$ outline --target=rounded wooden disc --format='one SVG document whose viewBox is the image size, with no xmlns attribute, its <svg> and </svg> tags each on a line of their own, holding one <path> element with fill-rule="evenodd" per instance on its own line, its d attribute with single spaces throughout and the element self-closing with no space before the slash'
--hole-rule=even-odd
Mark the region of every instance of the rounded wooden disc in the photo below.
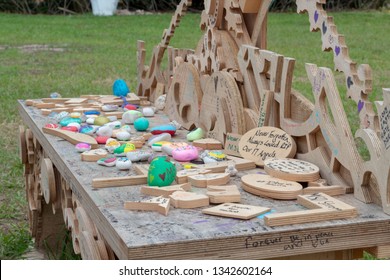
<svg viewBox="0 0 390 280">
<path fill-rule="evenodd" d="M 98 240 L 100 239 L 96 240 L 96 244 L 99 252 L 100 258 L 102 260 L 109 260 L 109 255 L 105 244 L 103 240 Z"/>
<path fill-rule="evenodd" d="M 78 221 L 80 231 L 87 231 L 91 233 L 93 237 L 97 237 L 98 235 L 97 231 L 95 227 L 95 226 L 90 218 L 82 207 L 77 207 L 75 211 L 75 214 Z"/>
<path fill-rule="evenodd" d="M 206 84 L 201 106 L 200 115 L 200 126 L 207 131 L 209 137 L 216 139 L 225 144 L 225 138 L 227 133 L 236 133 L 242 135 L 245 131 L 245 123 L 243 110 L 244 110 L 239 90 L 233 77 L 228 72 L 218 72 L 213 74 L 208 80 Z"/>
<path fill-rule="evenodd" d="M 243 185 L 243 189 L 247 191 L 256 195 L 264 196 L 273 198 L 278 199 L 295 199 L 298 195 L 302 194 L 302 185 L 296 182 L 280 179 L 263 174 L 249 174 L 245 175 L 241 178 Z"/>
<path fill-rule="evenodd" d="M 309 162 L 301 160 L 295 159 L 283 158 L 268 159 L 264 161 L 264 170 L 270 175 L 281 179 L 302 182 L 309 182 L 317 180 L 320 178 L 319 167 Z"/>
<path fill-rule="evenodd" d="M 166 102 L 165 111 L 170 119 L 178 121 L 182 126 L 188 130 L 192 129 L 197 125 L 199 117 L 199 109 L 203 94 L 201 89 L 199 73 L 194 65 L 187 63 L 181 63 L 176 69 L 171 85 L 168 91 Z"/>
<path fill-rule="evenodd" d="M 264 126 L 266 127 L 261 127 L 255 128 L 245 133 L 241 138 L 239 144 L 239 151 L 242 157 L 246 159 L 254 161 L 258 166 L 264 166 L 264 160 L 271 158 L 278 158 L 293 157 L 296 152 L 296 145 L 294 139 L 284 131 L 278 128 Z"/>
<path fill-rule="evenodd" d="M 78 238 L 79 240 L 79 244 L 81 255 L 83 260 L 100 260 L 101 258 L 99 251 L 98 246 L 92 234 L 86 231 L 81 231 Z"/>
<path fill-rule="evenodd" d="M 44 158 L 42 159 L 41 168 L 41 187 L 44 199 L 47 204 L 52 203 L 56 201 L 57 197 L 55 178 L 53 167 L 51 160 L 48 158 Z"/>
</svg>

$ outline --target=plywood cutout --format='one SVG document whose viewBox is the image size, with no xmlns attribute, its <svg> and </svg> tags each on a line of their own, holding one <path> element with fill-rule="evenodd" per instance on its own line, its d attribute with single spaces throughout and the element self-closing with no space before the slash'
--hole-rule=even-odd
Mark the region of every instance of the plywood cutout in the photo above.
<svg viewBox="0 0 390 280">
<path fill-rule="evenodd" d="M 209 196 L 210 202 L 210 203 L 215 204 L 240 202 L 241 200 L 241 195 L 236 185 L 231 185 L 217 186 L 209 185 L 211 186 L 207 186 L 207 191 L 206 195 Z"/>
<path fill-rule="evenodd" d="M 207 206 L 209 205 L 209 197 L 203 194 L 188 192 L 177 191 L 175 192 L 169 196 L 171 200 L 172 205 L 176 208 L 181 208 L 186 209 L 197 208 Z"/>
<path fill-rule="evenodd" d="M 270 211 L 270 208 L 250 205 L 231 203 L 224 203 L 213 207 L 202 210 L 202 213 L 212 215 L 220 216 L 225 217 L 236 218 L 246 220 L 250 219 Z"/>
<path fill-rule="evenodd" d="M 318 194 L 302 195 L 298 196 L 298 203 L 312 210 L 303 210 L 284 213 L 273 213 L 265 216 L 264 220 L 267 226 L 277 226 L 288 225 L 329 220 L 349 218 L 357 217 L 357 212 L 356 208 L 332 197 L 322 193 L 316 193 Z"/>
<path fill-rule="evenodd" d="M 241 138 L 239 144 L 239 151 L 240 155 L 246 159 L 254 161 L 256 165 L 263 166 L 266 159 L 273 158 L 286 158 L 294 157 L 296 152 L 296 145 L 294 140 L 292 137 L 282 130 L 274 127 L 258 127 L 260 128 L 255 128 L 245 133 Z"/>
<path fill-rule="evenodd" d="M 75 144 L 81 143 L 81 142 L 90 144 L 92 148 L 98 148 L 98 144 L 94 138 L 88 135 L 69 131 L 57 129 L 55 129 L 43 127 L 42 130 L 44 133 L 59 137 L 66 140 L 72 144 L 77 145 Z"/>
<path fill-rule="evenodd" d="M 264 165 L 264 170 L 270 175 L 274 177 L 286 180 L 304 182 L 309 182 L 317 180 L 320 178 L 319 172 L 320 170 L 317 166 L 309 162 L 297 159 L 283 158 L 274 158 L 265 160 Z"/>
<path fill-rule="evenodd" d="M 188 180 L 190 184 L 196 187 L 201 188 L 205 188 L 210 185 L 224 185 L 228 183 L 230 179 L 230 174 L 228 173 L 206 173 L 208 174 L 204 174 L 192 175 L 188 176 Z"/>
<path fill-rule="evenodd" d="M 160 187 L 142 186 L 141 189 L 141 193 L 146 195 L 157 196 L 161 196 L 167 198 L 172 194 L 177 191 L 189 191 L 191 190 L 191 186 L 188 182 L 183 184 L 172 185 L 165 187 Z"/>
<path fill-rule="evenodd" d="M 171 199 L 160 196 L 161 197 L 156 197 L 151 199 L 140 201 L 128 201 L 124 202 L 124 208 L 128 210 L 135 210 L 150 211 L 154 211 L 158 212 L 163 215 L 167 216 L 169 211 L 170 201 L 170 200 Z"/>
</svg>

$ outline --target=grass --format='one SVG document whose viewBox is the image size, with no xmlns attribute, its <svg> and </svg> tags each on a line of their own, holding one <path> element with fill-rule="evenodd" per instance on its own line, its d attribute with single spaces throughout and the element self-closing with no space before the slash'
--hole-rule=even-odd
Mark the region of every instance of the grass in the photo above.
<svg viewBox="0 0 390 280">
<path fill-rule="evenodd" d="M 59 92 L 64 97 L 74 97 L 83 94 L 111 94 L 111 87 L 114 81 L 119 78 L 125 79 L 132 90 L 136 90 L 136 43 L 138 39 L 145 40 L 149 58 L 153 46 L 159 42 L 164 28 L 168 27 L 172 14 L 167 14 L 103 17 L 95 17 L 91 15 L 60 16 L 0 14 L 0 117 L 0 142 L 2 146 L 0 157 L 2 168 L 0 175 L 0 259 L 20 258 L 25 250 L 32 244 L 28 234 L 23 175 L 23 169 L 18 157 L 17 140 L 17 128 L 21 121 L 18 115 L 16 104 L 16 99 L 30 99 L 46 97 L 52 92 Z M 347 44 L 350 49 L 350 57 L 359 64 L 367 63 L 371 65 L 374 75 L 372 99 L 381 99 L 381 87 L 390 87 L 390 58 L 388 29 L 390 18 L 388 12 L 345 12 L 333 14 L 339 32 L 345 34 Z M 311 88 L 307 81 L 304 63 L 309 62 L 322 66 L 333 68 L 331 53 L 322 53 L 319 33 L 310 33 L 307 15 L 289 14 L 269 14 L 268 49 L 297 59 L 296 68 L 294 75 L 294 86 L 311 100 Z M 172 46 L 182 48 L 195 48 L 201 37 L 199 26 L 200 14 L 188 14 L 183 20 L 171 42 Z M 358 121 L 351 116 L 356 115 L 356 106 L 351 102 L 346 102 L 346 110 L 351 117 L 351 126 L 356 129 Z M 31 45 L 47 46 L 55 49 L 49 50 L 34 50 Z M 346 93 L 340 86 L 340 93 L 343 97 Z M 337 81 L 341 81 L 340 75 L 336 75 Z M 67 259 L 67 252 L 62 256 Z"/>
</svg>

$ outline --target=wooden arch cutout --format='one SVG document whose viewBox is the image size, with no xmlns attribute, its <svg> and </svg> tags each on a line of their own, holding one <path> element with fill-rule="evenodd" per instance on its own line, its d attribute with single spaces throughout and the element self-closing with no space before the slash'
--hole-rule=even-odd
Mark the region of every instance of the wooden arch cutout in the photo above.
<svg viewBox="0 0 390 280">
<path fill-rule="evenodd" d="M 292 136 L 297 144 L 297 157 L 312 162 L 320 167 L 322 177 L 330 183 L 350 186 L 356 198 L 367 203 L 374 202 L 382 206 L 385 213 L 390 214 L 390 89 L 383 89 L 384 101 L 376 101 L 373 105 L 367 97 L 372 91 L 372 75 L 370 66 L 365 64 L 359 65 L 350 58 L 344 36 L 339 33 L 332 17 L 328 16 L 323 7 L 327 0 L 296 0 L 298 14 L 307 12 L 311 31 L 321 32 L 322 50 L 333 53 L 334 69 L 344 73 L 344 84 L 348 97 L 354 100 L 361 125 L 355 136 L 362 139 L 368 148 L 371 156 L 370 161 L 364 161 L 359 154 L 335 81 L 332 70 L 311 64 L 306 64 L 307 75 L 312 87 L 315 100 L 313 104 L 292 87 L 295 60 L 266 49 L 267 15 L 270 0 L 259 1 L 251 0 L 207 0 L 202 14 L 200 26 L 205 33 L 194 50 L 177 50 L 171 53 L 169 73 L 162 73 L 156 65 L 144 66 L 144 51 L 139 52 L 139 89 L 153 101 L 156 82 L 164 84 L 168 93 L 173 92 L 175 96 L 168 97 L 167 107 L 174 105 L 176 111 L 173 115 L 179 118 L 185 113 L 188 127 L 197 124 L 209 131 L 208 136 L 223 141 L 226 134 L 232 129 L 229 124 L 236 124 L 237 133 L 242 134 L 256 126 L 274 126 L 282 129 Z M 167 47 L 183 12 L 192 1 L 182 0 L 173 16 L 170 28 L 165 31 L 162 41 L 153 53 L 158 56 Z M 182 81 L 190 77 L 199 77 L 199 81 L 192 82 L 197 90 L 189 103 L 201 100 L 196 110 L 190 110 L 181 103 L 185 95 L 177 88 L 188 88 Z M 184 77 L 180 78 L 183 67 L 191 68 Z M 234 107 L 227 108 L 228 101 L 235 101 Z M 148 69 L 154 69 L 154 74 L 145 75 Z M 171 76 L 177 91 L 171 88 Z M 175 62 L 187 63 L 182 67 Z M 373 109 L 375 103 L 378 114 Z"/>
</svg>

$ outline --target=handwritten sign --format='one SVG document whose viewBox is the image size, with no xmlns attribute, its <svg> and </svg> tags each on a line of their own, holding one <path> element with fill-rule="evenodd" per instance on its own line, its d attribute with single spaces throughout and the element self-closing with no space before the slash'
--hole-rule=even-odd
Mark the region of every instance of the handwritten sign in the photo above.
<svg viewBox="0 0 390 280">
<path fill-rule="evenodd" d="M 259 215 L 267 212 L 270 211 L 270 208 L 250 205 L 231 203 L 225 203 L 220 205 L 202 210 L 202 213 L 219 216 L 243 219 L 250 219 Z"/>
<path fill-rule="evenodd" d="M 264 165 L 264 160 L 271 158 L 278 158 L 293 157 L 296 152 L 296 146 L 295 142 L 292 137 L 282 130 L 274 127 L 261 127 L 259 128 L 255 128 L 249 131 L 242 136 L 239 142 L 239 154 L 246 159 L 253 160 L 257 165 L 262 166 Z"/>
<path fill-rule="evenodd" d="M 318 180 L 320 178 L 319 169 L 316 165 L 306 161 L 295 159 L 283 158 L 265 159 L 264 166 L 264 170 L 270 175 L 274 177 L 286 180 L 304 182 L 310 182 Z"/>
<path fill-rule="evenodd" d="M 239 150 L 239 142 L 241 138 L 241 135 L 231 133 L 227 133 L 226 137 L 225 146 L 224 152 L 229 155 L 241 157 Z"/>
</svg>

